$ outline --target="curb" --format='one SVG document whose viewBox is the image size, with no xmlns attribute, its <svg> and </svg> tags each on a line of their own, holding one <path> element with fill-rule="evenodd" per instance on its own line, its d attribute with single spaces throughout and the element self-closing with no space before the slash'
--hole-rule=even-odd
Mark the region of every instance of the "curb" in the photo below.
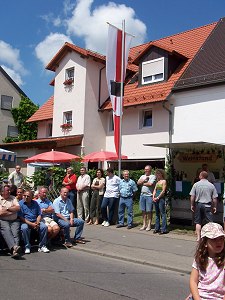
<svg viewBox="0 0 225 300">
<path fill-rule="evenodd" d="M 73 250 L 77 250 L 83 252 L 89 253 L 89 254 L 101 256 L 114 259 L 130 262 L 138 264 L 150 266 L 166 270 L 172 271 L 189 275 L 191 272 L 191 270 L 185 270 L 177 267 L 173 267 L 152 262 L 138 259 L 134 259 L 130 257 L 119 256 L 111 254 L 99 252 L 88 249 L 81 248 L 80 246 L 76 246 L 72 248 L 69 249 Z"/>
</svg>

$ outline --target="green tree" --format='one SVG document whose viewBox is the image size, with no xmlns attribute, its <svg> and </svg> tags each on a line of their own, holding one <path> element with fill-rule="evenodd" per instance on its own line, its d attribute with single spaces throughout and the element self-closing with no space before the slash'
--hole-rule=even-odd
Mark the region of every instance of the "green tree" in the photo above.
<svg viewBox="0 0 225 300">
<path fill-rule="evenodd" d="M 12 110 L 12 115 L 15 123 L 18 129 L 19 134 L 18 137 L 17 141 L 21 141 L 30 140 L 36 139 L 37 135 L 37 123 L 34 122 L 30 123 L 26 123 L 27 120 L 38 110 L 39 106 L 35 104 L 28 98 L 21 95 L 21 100 L 19 106 L 20 107 L 14 108 Z M 16 139 L 9 138 L 5 138 L 4 142 L 9 142 L 16 141 Z"/>
</svg>

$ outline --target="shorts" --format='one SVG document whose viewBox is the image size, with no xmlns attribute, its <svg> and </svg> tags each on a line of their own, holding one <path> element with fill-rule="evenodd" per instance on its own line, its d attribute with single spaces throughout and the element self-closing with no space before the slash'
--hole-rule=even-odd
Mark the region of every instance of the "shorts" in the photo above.
<svg viewBox="0 0 225 300">
<path fill-rule="evenodd" d="M 141 194 L 140 199 L 139 206 L 141 211 L 148 212 L 152 212 L 153 208 L 153 201 L 152 196 L 144 195 L 146 194 Z"/>
<path fill-rule="evenodd" d="M 208 223 L 209 222 L 213 222 L 213 215 L 212 211 L 211 204 L 205 204 L 197 202 L 196 205 L 195 210 L 194 223 L 202 225 L 204 220 Z"/>
<path fill-rule="evenodd" d="M 57 225 L 58 225 L 52 218 L 48 217 L 44 217 L 42 220 L 42 221 L 45 225 L 53 227 Z"/>
</svg>

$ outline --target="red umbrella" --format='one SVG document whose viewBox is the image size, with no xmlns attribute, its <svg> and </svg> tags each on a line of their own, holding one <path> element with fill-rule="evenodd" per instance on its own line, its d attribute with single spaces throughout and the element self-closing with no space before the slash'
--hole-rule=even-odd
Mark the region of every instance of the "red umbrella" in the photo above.
<svg viewBox="0 0 225 300">
<path fill-rule="evenodd" d="M 77 162 L 80 158 L 80 157 L 69 153 L 56 151 L 52 150 L 53 151 L 46 152 L 36 155 L 24 160 L 25 163 L 40 162 L 45 162 L 58 163 L 69 162 L 72 160 L 76 160 Z"/>
<path fill-rule="evenodd" d="M 98 152 L 93 152 L 83 157 L 83 161 L 87 161 L 94 162 L 103 161 L 114 160 L 118 160 L 118 156 L 117 153 L 113 152 L 105 151 L 100 151 Z M 121 159 L 127 159 L 128 157 L 122 154 Z"/>
</svg>

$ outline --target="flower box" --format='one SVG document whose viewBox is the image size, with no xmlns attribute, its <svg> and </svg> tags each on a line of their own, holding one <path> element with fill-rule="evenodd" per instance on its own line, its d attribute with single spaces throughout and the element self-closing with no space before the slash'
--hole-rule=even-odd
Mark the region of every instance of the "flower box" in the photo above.
<svg viewBox="0 0 225 300">
<path fill-rule="evenodd" d="M 68 79 L 64 81 L 63 84 L 65 85 L 69 85 L 73 84 L 74 80 L 72 79 Z"/>
<path fill-rule="evenodd" d="M 68 123 L 66 123 L 59 126 L 63 129 L 71 129 L 72 128 L 72 124 Z"/>
</svg>

